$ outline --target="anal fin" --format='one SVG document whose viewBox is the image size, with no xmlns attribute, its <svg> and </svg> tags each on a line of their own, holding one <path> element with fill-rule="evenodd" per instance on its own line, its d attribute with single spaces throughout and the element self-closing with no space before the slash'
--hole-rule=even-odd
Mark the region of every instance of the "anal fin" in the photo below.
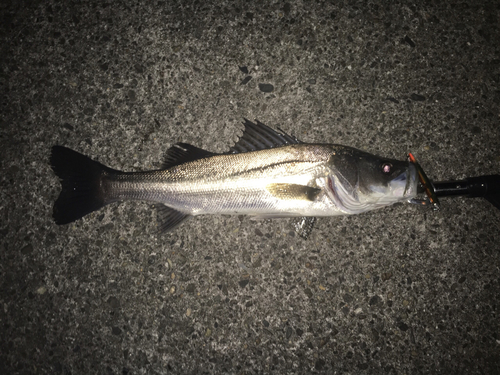
<svg viewBox="0 0 500 375">
<path fill-rule="evenodd" d="M 157 220 L 160 233 L 164 233 L 170 231 L 182 223 L 185 219 L 189 217 L 190 215 L 181 212 L 162 204 L 156 204 L 157 212 Z"/>
</svg>

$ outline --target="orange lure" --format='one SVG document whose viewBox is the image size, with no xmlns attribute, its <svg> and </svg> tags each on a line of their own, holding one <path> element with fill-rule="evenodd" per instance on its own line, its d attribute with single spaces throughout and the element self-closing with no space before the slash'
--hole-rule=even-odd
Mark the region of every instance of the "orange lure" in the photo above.
<svg viewBox="0 0 500 375">
<path fill-rule="evenodd" d="M 414 164 L 418 172 L 419 180 L 423 187 L 428 197 L 429 201 L 431 205 L 434 210 L 440 210 L 440 204 L 438 199 L 434 191 L 434 187 L 433 187 L 432 183 L 418 163 L 415 157 L 409 152 L 408 157 L 410 162 Z"/>
</svg>

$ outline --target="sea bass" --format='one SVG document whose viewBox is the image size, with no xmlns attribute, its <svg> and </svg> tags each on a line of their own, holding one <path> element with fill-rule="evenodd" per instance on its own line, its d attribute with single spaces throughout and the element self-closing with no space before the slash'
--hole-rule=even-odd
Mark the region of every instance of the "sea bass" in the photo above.
<svg viewBox="0 0 500 375">
<path fill-rule="evenodd" d="M 50 162 L 55 173 L 61 180 L 62 190 L 53 208 L 53 216 L 57 224 L 68 224 L 112 202 L 127 200 L 153 201 L 158 209 L 158 224 L 161 231 L 171 230 L 190 216 L 209 214 L 251 215 L 259 218 L 298 217 L 295 227 L 300 236 L 306 237 L 310 233 L 316 217 L 357 214 L 412 199 L 416 196 L 418 181 L 416 168 L 413 163 L 379 157 L 350 147 L 333 144 L 314 144 L 304 143 L 280 130 L 276 131 L 259 122 L 254 123 L 245 119 L 243 134 L 229 152 L 220 154 L 207 151 L 185 143 L 178 143 L 168 149 L 163 166 L 158 170 L 139 172 L 123 172 L 109 168 L 77 152 L 62 146 L 53 146 Z"/>
</svg>

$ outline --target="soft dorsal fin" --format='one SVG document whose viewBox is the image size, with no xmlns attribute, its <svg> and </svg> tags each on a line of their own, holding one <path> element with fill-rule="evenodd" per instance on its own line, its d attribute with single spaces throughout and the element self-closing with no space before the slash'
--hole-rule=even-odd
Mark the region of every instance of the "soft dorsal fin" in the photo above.
<svg viewBox="0 0 500 375">
<path fill-rule="evenodd" d="M 177 143 L 168 149 L 165 155 L 165 158 L 161 169 L 166 169 L 175 166 L 188 162 L 212 156 L 217 154 L 185 143 Z"/>
<path fill-rule="evenodd" d="M 246 119 L 245 119 L 244 126 L 245 126 L 243 134 L 239 139 L 234 146 L 231 147 L 229 153 L 240 153 L 272 148 L 292 144 L 303 143 L 297 139 L 287 134 L 279 129 L 280 133 L 256 120 L 256 124 Z"/>
</svg>

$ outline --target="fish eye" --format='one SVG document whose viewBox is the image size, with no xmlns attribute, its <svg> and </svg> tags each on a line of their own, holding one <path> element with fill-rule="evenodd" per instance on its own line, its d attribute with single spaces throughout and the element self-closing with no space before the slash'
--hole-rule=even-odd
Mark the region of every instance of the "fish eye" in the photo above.
<svg viewBox="0 0 500 375">
<path fill-rule="evenodd" d="M 381 166 L 381 168 L 384 174 L 388 174 L 391 173 L 392 169 L 392 164 L 388 163 L 383 163 Z"/>
</svg>

